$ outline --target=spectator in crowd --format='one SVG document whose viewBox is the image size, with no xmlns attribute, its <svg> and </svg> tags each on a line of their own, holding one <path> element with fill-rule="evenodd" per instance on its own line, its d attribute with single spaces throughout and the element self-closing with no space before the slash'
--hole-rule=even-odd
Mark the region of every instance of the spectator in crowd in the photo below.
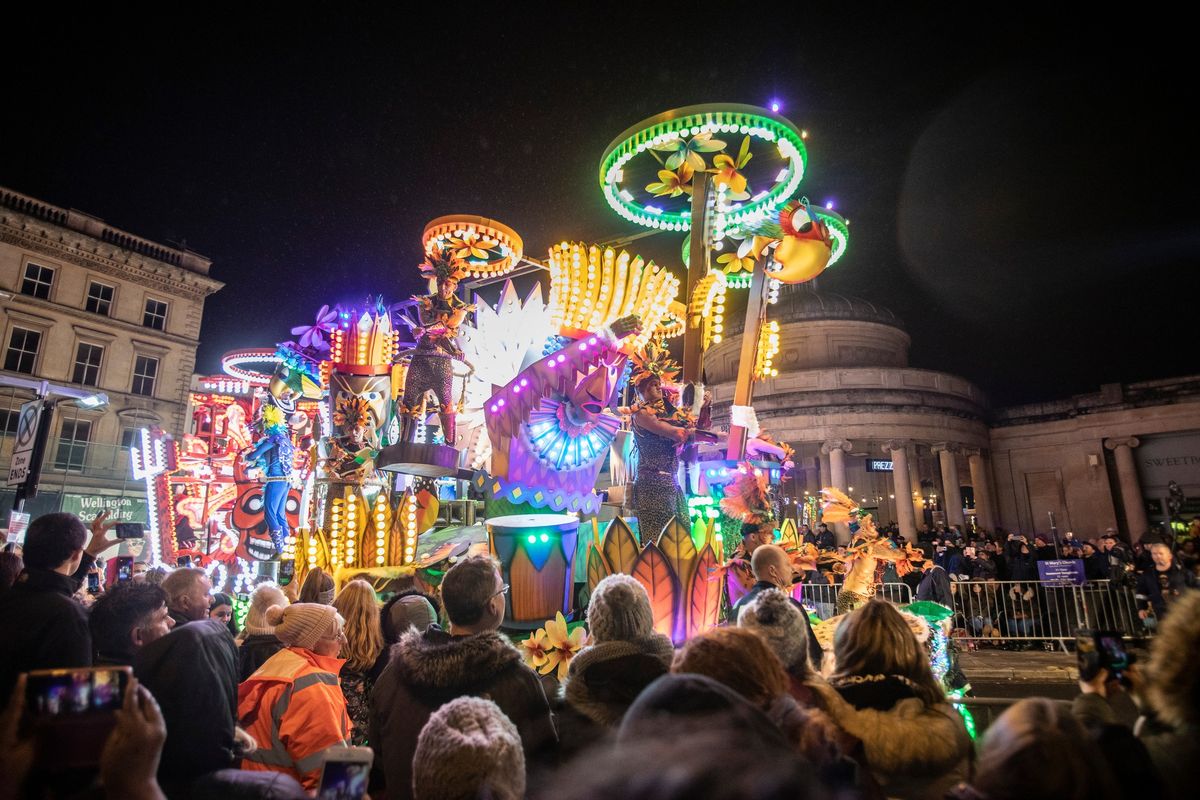
<svg viewBox="0 0 1200 800">
<path fill-rule="evenodd" d="M 819 706 L 819 698 L 807 683 L 815 672 L 808 656 L 810 639 L 813 635 L 804 610 L 796 605 L 783 591 L 771 589 L 759 593 L 755 599 L 741 608 L 737 620 L 738 627 L 747 629 L 759 635 L 781 662 L 789 679 L 789 693 L 803 706 Z"/>
<path fill-rule="evenodd" d="M 571 755 L 617 727 L 632 702 L 645 687 L 669 670 L 675 652 L 671 640 L 653 630 L 653 619 L 648 595 L 641 583 L 627 575 L 618 573 L 603 578 L 592 591 L 587 613 L 589 643 L 571 660 L 565 686 L 565 705 L 557 714 L 561 754 Z"/>
<path fill-rule="evenodd" d="M 492 800 L 524 800 L 526 785 L 525 762 L 521 739 L 516 727 L 493 701 L 481 698 L 465 696 L 453 699 L 432 713 L 419 735 L 413 761 L 413 797 L 417 800 L 461 800 L 465 798 L 488 798 Z"/>
<path fill-rule="evenodd" d="M 274 627 L 267 623 L 265 616 L 268 609 L 273 606 L 287 606 L 287 599 L 278 585 L 270 582 L 265 582 L 256 586 L 250 597 L 250 603 L 239 645 L 239 683 L 244 681 L 283 646 L 274 633 Z"/>
<path fill-rule="evenodd" d="M 337 677 L 344 663 L 338 656 L 346 641 L 342 618 L 332 606 L 318 603 L 297 603 L 286 607 L 272 606 L 264 617 L 284 646 L 239 687 L 237 713 L 259 748 L 245 755 L 242 769 L 279 771 L 294 777 L 310 792 L 318 787 L 326 748 L 348 745 L 351 724 Z"/>
<path fill-rule="evenodd" d="M 817 527 L 816 539 L 815 544 L 820 552 L 835 550 L 837 545 L 835 536 L 833 531 L 831 531 L 825 523 L 819 523 Z"/>
<path fill-rule="evenodd" d="M 160 586 L 170 572 L 162 565 L 153 567 L 146 571 L 143 579 L 145 582 Z"/>
<path fill-rule="evenodd" d="M 790 681 L 782 665 L 761 636 L 746 628 L 715 628 L 688 640 L 676 656 L 671 671 L 677 674 L 687 673 L 706 676 L 734 690 L 766 715 L 780 730 L 796 751 L 821 770 L 837 770 L 847 754 L 843 749 L 848 740 L 829 717 L 817 707 L 802 708 L 789 692 Z"/>
<path fill-rule="evenodd" d="M 1034 550 L 1035 556 L 1037 561 L 1053 560 L 1057 559 L 1059 555 L 1058 549 L 1049 543 L 1045 536 L 1034 536 Z"/>
<path fill-rule="evenodd" d="M 934 679 L 925 652 L 899 612 L 890 603 L 875 599 L 851 613 L 839 624 L 834 640 L 835 669 L 828 685 L 816 684 L 829 714 L 843 730 L 862 741 L 867 766 L 888 797 L 911 798 L 938 798 L 967 776 L 972 745 L 960 714 L 947 702 L 941 685 Z"/>
<path fill-rule="evenodd" d="M 755 553 L 751 560 L 751 568 L 756 581 L 745 596 L 739 599 L 732 610 L 735 621 L 742 608 L 751 603 L 761 592 L 772 589 L 779 589 L 791 595 L 793 574 L 791 561 L 786 551 L 776 545 L 765 545 L 756 549 Z M 823 655 L 822 649 L 811 631 L 811 625 L 805 612 L 803 617 L 808 633 L 808 656 L 815 669 L 820 667 Z M 803 611 L 799 603 L 793 599 L 797 606 Z"/>
<path fill-rule="evenodd" d="M 507 589 L 493 560 L 482 555 L 461 559 L 443 576 L 441 591 L 449 632 L 432 625 L 422 634 L 413 629 L 401 635 L 400 643 L 392 648 L 389 664 L 375 685 L 371 702 L 370 742 L 385 773 L 387 796 L 394 799 L 412 797 L 412 761 L 420 731 L 431 713 L 455 697 L 487 695 L 513 721 L 521 735 L 527 763 L 550 754 L 557 740 L 546 695 L 536 674 L 524 662 L 515 645 L 496 631 L 504 619 Z"/>
<path fill-rule="evenodd" d="M 229 594 L 222 592 L 214 592 L 211 596 L 209 604 L 208 618 L 215 620 L 226 626 L 226 627 L 235 638 L 239 634 L 234 617 L 233 600 Z"/>
<path fill-rule="evenodd" d="M 1152 561 L 1152 567 L 1145 569 L 1138 578 L 1137 590 L 1140 606 L 1139 614 L 1144 620 L 1151 614 L 1160 620 L 1166 615 L 1171 606 L 1186 590 L 1196 588 L 1196 578 L 1176 563 L 1170 546 L 1161 542 L 1154 542 L 1149 548 Z"/>
<path fill-rule="evenodd" d="M 25 567 L 20 553 L 5 551 L 0 553 L 0 595 L 4 594 L 15 582 L 17 577 Z"/>
<path fill-rule="evenodd" d="M 938 603 L 949 608 L 953 608 L 953 600 L 949 575 L 944 568 L 931 559 L 926 559 L 921 566 L 922 577 L 914 598 L 918 601 L 930 601 Z"/>
<path fill-rule="evenodd" d="M 995 564 L 991 561 L 991 555 L 987 549 L 967 548 L 971 552 L 967 565 L 969 579 L 975 581 L 993 581 L 997 579 L 997 572 Z"/>
<path fill-rule="evenodd" d="M 147 572 L 149 571 L 149 565 L 144 561 L 138 560 L 133 562 L 131 573 L 133 582 L 138 583 L 145 582 Z"/>
<path fill-rule="evenodd" d="M 335 589 L 332 577 L 320 567 L 315 567 L 308 571 L 300 588 L 298 602 L 305 603 L 321 603 L 329 606 L 334 599 Z"/>
<path fill-rule="evenodd" d="M 167 593 L 169 611 L 177 626 L 208 618 L 210 601 L 211 581 L 203 569 L 192 567 L 184 567 L 172 571 L 162 582 L 162 588 Z"/>
<path fill-rule="evenodd" d="M 1010 534 L 1005 546 L 1005 555 L 1008 572 L 1007 580 L 1023 582 L 1038 581 L 1037 558 L 1036 553 L 1031 549 L 1025 536 L 1020 534 Z"/>
<path fill-rule="evenodd" d="M 383 636 L 384 645 L 372 671 L 372 681 L 376 681 L 386 667 L 390 657 L 390 650 L 399 640 L 402 634 L 411 629 L 415 629 L 422 634 L 432 626 L 437 624 L 439 619 L 440 599 L 414 588 L 398 592 L 381 608 L 381 632 Z"/>
<path fill-rule="evenodd" d="M 1109 576 L 1109 566 L 1107 557 L 1099 551 L 1093 542 L 1084 542 L 1081 547 L 1081 554 L 1084 564 L 1085 578 L 1089 581 L 1107 580 Z"/>
<path fill-rule="evenodd" d="M 379 604 L 372 586 L 364 580 L 356 579 L 347 583 L 335 597 L 332 606 L 345 620 L 345 642 L 340 655 L 347 660 L 341 671 L 341 688 L 346 701 L 347 712 L 354 726 L 351 736 L 351 745 L 365 746 L 367 742 L 369 700 L 373 682 L 371 673 L 383 648 L 383 638 L 381 630 Z"/>
<path fill-rule="evenodd" d="M 986 798 L 990 800 L 1108 800 L 1117 798 L 1113 777 L 1096 746 L 1063 704 L 1040 698 L 1022 700 L 1009 708 L 990 726 L 981 743 L 975 776 L 970 785 L 955 793 L 960 798 Z"/>
<path fill-rule="evenodd" d="M 168 613 L 166 593 L 160 587 L 150 584 L 133 582 L 115 586 L 95 603 L 88 617 L 96 664 L 132 665 L 136 654 L 142 647 L 163 637 L 176 625 Z"/>
<path fill-rule="evenodd" d="M 1195 796 L 1195 765 L 1200 762 L 1200 738 L 1195 734 L 1200 728 L 1200 629 L 1200 591 L 1191 590 L 1180 595 L 1152 642 L 1144 687 L 1135 687 L 1145 698 L 1145 717 L 1139 721 L 1135 731 L 1145 744 L 1155 765 L 1167 786 L 1170 798 L 1181 800 Z"/>
<path fill-rule="evenodd" d="M 37 669 L 88 666 L 92 664 L 92 643 L 85 610 L 73 597 L 98 555 L 119 541 L 109 533 L 115 523 L 107 521 L 108 513 L 101 513 L 88 527 L 76 516 L 67 512 L 39 516 L 27 528 L 23 552 L 24 568 L 11 589 L 0 595 L 0 641 L 5 642 L 0 654 L 0 697 L 7 697 L 21 672 Z"/>
</svg>

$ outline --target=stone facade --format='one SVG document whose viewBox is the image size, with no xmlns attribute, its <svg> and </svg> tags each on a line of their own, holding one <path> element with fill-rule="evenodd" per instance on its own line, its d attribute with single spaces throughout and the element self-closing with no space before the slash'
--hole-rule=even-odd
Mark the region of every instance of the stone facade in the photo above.
<svg viewBox="0 0 1200 800">
<path fill-rule="evenodd" d="M 182 433 L 205 299 L 224 285 L 208 276 L 211 261 L 189 250 L 163 245 L 129 234 L 81 212 L 59 208 L 0 187 L 0 289 L 4 294 L 0 347 L 2 374 L 15 379 L 45 381 L 55 385 L 93 388 L 108 395 L 109 406 L 91 411 L 64 402 L 56 410 L 47 445 L 42 489 L 59 484 L 81 492 L 120 489 L 133 482 L 120 444 L 130 441 L 130 431 L 155 424 L 174 434 Z M 16 409 L 34 392 L 0 387 L 0 410 L 7 435 Z M 86 433 L 87 439 L 72 449 L 86 460 L 81 465 L 66 458 L 64 470 L 55 467 L 62 439 Z M 13 437 L 0 438 L 0 460 L 7 465 Z"/>
<path fill-rule="evenodd" d="M 768 316 L 780 323 L 779 377 L 756 382 L 753 402 L 761 427 L 795 447 L 797 468 L 789 491 L 798 498 L 823 486 L 839 487 L 911 536 L 923 522 L 972 523 L 986 529 L 1000 528 L 1027 533 L 1049 533 L 1052 512 L 1056 527 L 1088 539 L 1111 527 L 1137 539 L 1148 529 L 1171 474 L 1189 496 L 1200 496 L 1200 433 L 1190 440 L 1187 432 L 1200 432 L 1200 378 L 1106 387 L 1098 394 L 1010 409 L 992 409 L 980 388 L 956 375 L 908 367 L 909 338 L 891 311 L 856 298 L 799 287 L 785 294 Z M 705 370 L 713 386 L 716 423 L 727 425 L 740 342 L 738 321 L 730 321 L 730 335 L 705 354 Z M 1147 436 L 1157 451 L 1143 464 L 1134 454 Z"/>
</svg>

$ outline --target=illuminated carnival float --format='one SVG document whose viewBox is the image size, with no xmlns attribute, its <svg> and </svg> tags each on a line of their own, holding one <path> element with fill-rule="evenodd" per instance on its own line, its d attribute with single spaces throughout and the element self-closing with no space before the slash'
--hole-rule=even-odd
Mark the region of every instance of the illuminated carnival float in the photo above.
<svg viewBox="0 0 1200 800">
<path fill-rule="evenodd" d="M 399 303 L 379 298 L 351 306 L 322 307 L 312 323 L 291 330 L 296 339 L 271 348 L 226 354 L 223 375 L 201 379 L 193 395 L 193 426 L 180 442 L 148 430 L 135 454 L 135 474 L 146 481 L 156 559 L 168 562 L 185 554 L 248 583 L 259 573 L 295 577 L 320 566 L 341 582 L 363 575 L 382 590 L 409 582 L 433 586 L 451 561 L 469 552 L 493 553 L 510 585 L 508 619 L 516 628 L 535 626 L 560 612 L 570 618 L 584 593 L 613 571 L 633 574 L 651 593 L 656 628 L 678 640 L 711 627 L 738 590 L 728 526 L 741 512 L 721 508 L 733 481 L 753 478 L 769 499 L 790 465 L 790 449 L 759 429 L 752 406 L 754 382 L 777 375 L 778 325 L 768 317 L 782 285 L 810 281 L 844 255 L 849 240 L 846 220 L 797 196 L 807 163 L 806 134 L 777 113 L 750 106 L 722 104 L 680 108 L 635 125 L 615 139 L 601 158 L 598 184 L 614 212 L 642 227 L 681 234 L 684 266 L 674 272 L 623 249 L 565 241 L 550 246 L 545 262 L 528 259 L 519 234 L 495 220 L 463 215 L 440 217 L 425 227 L 421 268 L 429 292 Z M 729 431 L 712 432 L 702 377 L 705 350 L 725 336 L 726 299 L 743 290 L 747 309 Z M 753 523 L 773 526 L 781 543 L 799 553 L 795 524 L 776 515 Z"/>
</svg>

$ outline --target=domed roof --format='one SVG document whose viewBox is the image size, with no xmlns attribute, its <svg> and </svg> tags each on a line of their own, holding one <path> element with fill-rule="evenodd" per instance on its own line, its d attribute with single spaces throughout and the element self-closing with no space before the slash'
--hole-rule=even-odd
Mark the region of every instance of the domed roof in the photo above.
<svg viewBox="0 0 1200 800">
<path fill-rule="evenodd" d="M 888 308 L 858 297 L 830 291 L 818 291 L 809 284 L 782 287 L 778 303 L 769 310 L 768 317 L 781 323 L 823 320 L 839 320 L 872 322 L 904 330 L 903 321 Z M 727 326 L 731 335 L 742 330 L 742 320 L 736 319 Z"/>
</svg>

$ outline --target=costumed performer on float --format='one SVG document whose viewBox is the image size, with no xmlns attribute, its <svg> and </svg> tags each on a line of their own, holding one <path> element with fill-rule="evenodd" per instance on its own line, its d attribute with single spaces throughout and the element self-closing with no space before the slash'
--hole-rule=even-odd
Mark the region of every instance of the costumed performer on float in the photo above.
<svg viewBox="0 0 1200 800">
<path fill-rule="evenodd" d="M 633 357 L 634 369 L 630 379 L 640 399 L 629 409 L 637 455 L 636 476 L 634 480 L 631 505 L 636 511 L 641 542 L 643 546 L 656 541 L 673 517 L 686 526 L 689 518 L 684 496 L 678 480 L 680 447 L 696 438 L 696 421 L 687 411 L 677 408 L 664 394 L 664 382 L 671 380 L 678 371 L 664 345 L 651 341 L 641 355 Z"/>
<path fill-rule="evenodd" d="M 437 289 L 434 293 L 412 297 L 417 302 L 418 326 L 413 329 L 417 340 L 405 378 L 404 392 L 399 411 L 403 419 L 402 441 L 412 441 L 415 435 L 416 423 L 423 413 L 426 394 L 432 390 L 437 399 L 439 418 L 445 443 L 454 447 L 456 436 L 456 418 L 457 406 L 453 399 L 452 360 L 466 361 L 456 341 L 459 328 L 474 307 L 455 296 L 459 280 L 467 275 L 461 261 L 448 252 L 434 246 L 419 267 L 423 277 L 435 280 Z"/>
<path fill-rule="evenodd" d="M 286 511 L 287 500 L 292 481 L 294 465 L 294 451 L 291 431 L 288 424 L 289 417 L 296 412 L 291 389 L 285 387 L 265 395 L 259 422 L 263 436 L 256 445 L 241 453 L 243 463 L 256 465 L 261 471 L 259 479 L 263 484 L 264 513 L 276 559 L 282 556 L 284 544 L 290 532 Z"/>
<path fill-rule="evenodd" d="M 922 560 L 922 555 L 906 545 L 904 549 L 897 547 L 890 539 L 881 536 L 874 524 L 870 514 L 862 514 L 860 508 L 844 493 L 834 488 L 823 488 L 822 493 L 822 521 L 826 523 L 846 522 L 851 525 L 852 539 L 843 556 L 832 556 L 823 553 L 822 558 L 828 557 L 843 563 L 846 569 L 841 589 L 837 595 L 836 610 L 839 615 L 851 612 L 869 601 L 875 594 L 878 581 L 877 570 L 882 573 L 883 561 L 895 562 L 897 574 L 902 577 L 912 571 L 914 562 Z"/>
</svg>

